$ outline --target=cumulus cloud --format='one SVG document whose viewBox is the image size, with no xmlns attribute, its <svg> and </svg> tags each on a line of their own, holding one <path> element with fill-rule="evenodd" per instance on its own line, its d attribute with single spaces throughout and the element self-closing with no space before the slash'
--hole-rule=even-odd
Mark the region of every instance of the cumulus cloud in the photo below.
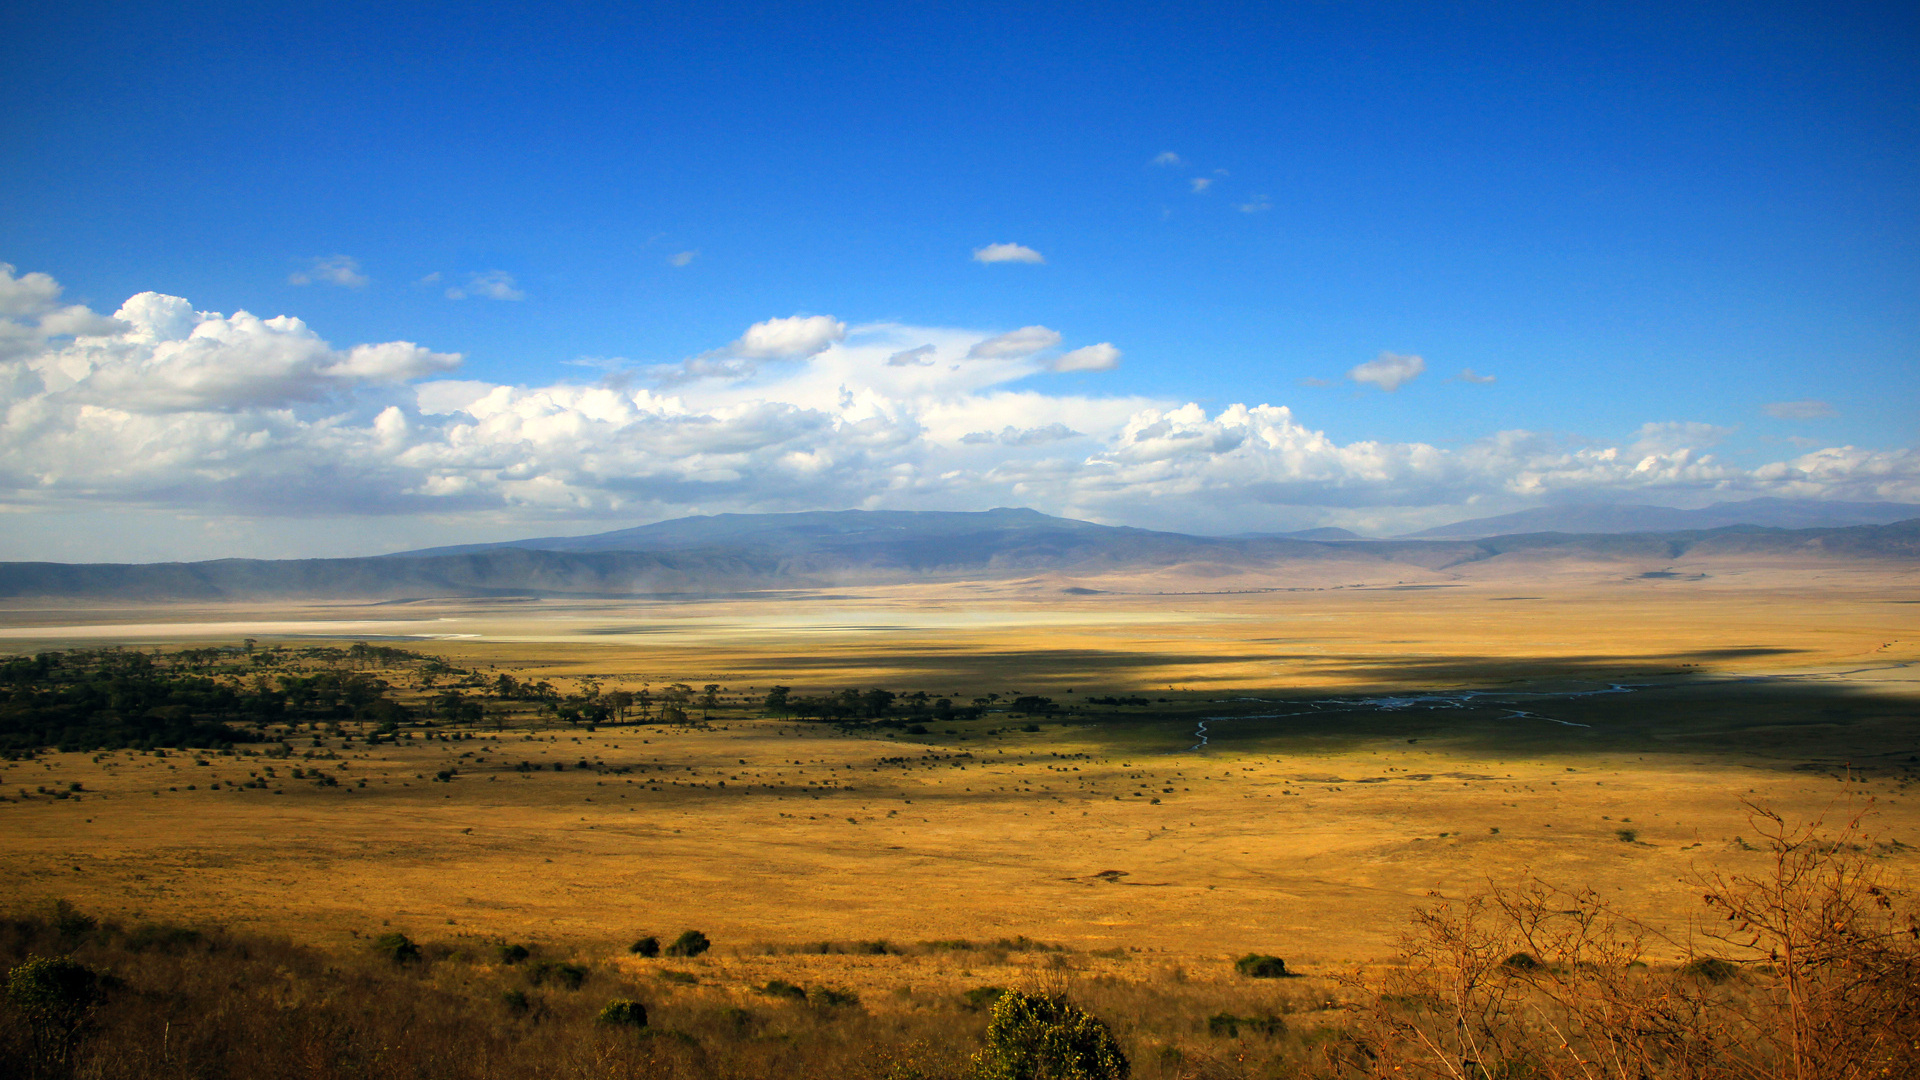
<svg viewBox="0 0 1920 1080">
<path fill-rule="evenodd" d="M 1122 355 L 1121 351 L 1109 343 L 1103 342 L 1070 351 L 1054 359 L 1049 365 L 1050 369 L 1057 372 L 1098 371 L 1110 370 L 1118 365 Z"/>
<path fill-rule="evenodd" d="M 684 267 L 690 265 L 699 255 L 699 250 L 687 250 L 676 253 L 669 257 L 668 262 L 675 267 Z"/>
<path fill-rule="evenodd" d="M 483 273 L 471 274 L 465 287 L 450 287 L 444 292 L 448 299 L 461 300 L 471 296 L 504 301 L 523 301 L 527 294 L 518 288 L 514 277 L 505 271 L 494 270 Z"/>
<path fill-rule="evenodd" d="M 1045 262 L 1044 257 L 1035 249 L 1014 243 L 994 243 L 974 250 L 972 257 L 975 261 L 985 264 L 1004 263 L 1017 263 L 1040 264 Z"/>
<path fill-rule="evenodd" d="M 1152 158 L 1151 164 L 1162 167 L 1183 165 L 1183 161 L 1178 154 L 1171 151 L 1165 151 Z"/>
<path fill-rule="evenodd" d="M 1828 402 L 1812 399 L 1770 403 L 1762 406 L 1766 414 L 1775 418 L 1795 420 L 1805 420 L 1831 418 L 1838 415 L 1837 410 Z"/>
<path fill-rule="evenodd" d="M 1750 469 L 1717 459 L 1712 447 L 1729 429 L 1691 422 L 1649 423 L 1623 446 L 1511 430 L 1448 449 L 1418 442 L 1336 441 L 1282 405 L 1234 405 L 1212 411 L 1178 400 L 1043 393 L 1025 386 L 1059 336 L 1042 326 L 994 336 L 958 328 L 844 324 L 818 315 L 768 320 L 712 354 L 712 361 L 759 365 L 751 377 L 649 385 L 511 385 L 453 378 L 460 357 L 404 341 L 335 347 L 296 317 L 198 311 L 185 299 L 146 292 L 131 298 L 110 318 L 61 307 L 57 283 L 8 270 L 0 280 L 0 335 L 14 350 L 0 364 L 0 512 L 29 513 L 142 507 L 263 522 L 315 515 L 435 515 L 435 520 L 535 532 L 557 522 L 630 522 L 697 512 L 883 507 L 1030 505 L 1050 512 L 1142 525 L 1179 519 L 1188 529 L 1259 529 L 1281 507 L 1368 523 L 1383 531 L 1464 505 L 1574 499 L 1703 500 L 1761 495 L 1920 502 L 1920 452 L 1830 446 Z M 103 332 L 66 337 L 46 333 L 40 321 L 63 311 Z M 969 354 L 968 363 L 919 362 Z"/>
<path fill-rule="evenodd" d="M 924 344 L 914 348 L 898 351 L 889 355 L 886 361 L 887 366 L 895 367 L 914 366 L 929 366 L 933 364 L 937 348 L 931 344 Z"/>
<path fill-rule="evenodd" d="M 993 359 L 1024 358 L 1059 344 L 1062 338 L 1059 333 L 1043 326 L 1036 325 L 1026 327 L 982 340 L 970 348 L 967 354 L 967 359 Z"/>
<path fill-rule="evenodd" d="M 792 359 L 815 355 L 846 336 L 846 324 L 828 316 L 797 316 L 771 319 L 752 325 L 744 335 L 729 347 L 728 352 L 734 356 L 749 359 Z"/>
<path fill-rule="evenodd" d="M 1497 381 L 1495 376 L 1478 374 L 1470 367 L 1466 367 L 1455 377 L 1455 381 L 1460 381 L 1477 384 L 1491 384 Z"/>
<path fill-rule="evenodd" d="M 1213 178 L 1201 177 L 1194 177 L 1189 180 L 1189 182 L 1192 193 L 1199 194 L 1206 192 L 1214 182 Z"/>
<path fill-rule="evenodd" d="M 311 259 L 309 269 L 291 274 L 288 279 L 290 284 L 303 285 L 319 282 L 350 288 L 364 288 L 371 280 L 362 273 L 360 265 L 356 259 L 345 255 L 335 255 L 328 257 Z"/>
<path fill-rule="evenodd" d="M 1403 355 L 1383 350 L 1375 359 L 1356 366 L 1347 373 L 1347 377 L 1356 382 L 1373 384 L 1388 392 L 1395 391 L 1402 385 L 1421 374 L 1425 369 L 1425 360 L 1417 355 Z"/>
<path fill-rule="evenodd" d="M 15 266 L 0 262 L 0 317 L 37 316 L 53 309 L 62 291 L 61 287 L 51 276 L 41 272 L 31 272 L 15 277 Z"/>
</svg>

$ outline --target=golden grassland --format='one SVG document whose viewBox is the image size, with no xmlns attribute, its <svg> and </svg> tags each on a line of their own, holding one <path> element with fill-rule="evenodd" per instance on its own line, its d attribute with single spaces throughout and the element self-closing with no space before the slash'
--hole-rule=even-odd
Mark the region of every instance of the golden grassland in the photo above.
<svg viewBox="0 0 1920 1080">
<path fill-rule="evenodd" d="M 700 927 L 719 943 L 708 978 L 739 985 L 803 963 L 873 986 L 899 976 L 897 957 L 765 957 L 760 946 L 816 941 L 1033 938 L 1112 954 L 1117 968 L 1177 965 L 1202 978 L 1244 951 L 1276 952 L 1304 971 L 1326 971 L 1382 956 L 1426 893 L 1461 894 L 1523 873 L 1596 888 L 1682 940 L 1699 901 L 1692 874 L 1743 860 L 1743 797 L 1801 816 L 1872 795 L 1881 836 L 1920 845 L 1907 789 L 1920 749 L 1914 690 L 1917 617 L 1910 574 L 1831 571 L 1697 582 L 1630 578 L 1403 588 L 1396 583 L 1233 594 L 1067 595 L 1031 583 L 864 591 L 694 603 L 582 601 L 223 607 L 12 609 L 3 618 L 18 651 L 69 643 L 455 635 L 406 643 L 467 668 L 604 688 L 721 683 L 726 704 L 704 725 L 629 724 L 586 731 L 518 711 L 478 725 L 475 740 L 293 738 L 296 758 L 64 754 L 7 765 L 0 775 L 0 877 L 16 902 L 65 897 L 96 911 L 226 925 L 326 945 L 391 928 L 448 940 L 530 939 L 614 952 L 636 935 Z M 955 698 L 1044 693 L 1072 707 L 1036 726 L 998 711 L 915 735 L 771 719 L 749 704 L 776 682 L 806 693 L 875 686 Z M 1622 681 L 1637 688 L 1619 694 L 1498 698 L 1460 708 L 1347 709 L 1333 698 L 1480 688 L 1507 695 L 1592 690 Z M 345 782 L 325 789 L 289 777 L 298 765 L 329 769 Z M 1148 708 L 1089 707 L 1088 695 L 1149 695 Z M 914 979 L 961 978 L 937 956 Z M 271 788 L 237 788 L 272 765 Z M 80 799 L 35 796 L 79 782 Z"/>
</svg>

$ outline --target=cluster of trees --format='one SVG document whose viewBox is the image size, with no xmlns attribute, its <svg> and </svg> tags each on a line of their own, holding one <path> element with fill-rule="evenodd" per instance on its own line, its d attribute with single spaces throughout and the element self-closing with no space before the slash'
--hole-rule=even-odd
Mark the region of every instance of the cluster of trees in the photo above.
<svg viewBox="0 0 1920 1080">
<path fill-rule="evenodd" d="M 863 691 L 849 688 L 834 694 L 816 696 L 795 696 L 790 687 L 773 686 L 762 701 L 767 711 L 781 717 L 840 723 L 921 720 L 948 721 L 974 718 L 980 714 L 985 698 L 968 707 L 956 707 L 949 697 L 932 698 L 923 691 L 903 696 L 879 687 Z"/>
<path fill-rule="evenodd" d="M 45 653 L 12 659 L 0 666 L 0 753 L 15 755 L 52 747 L 65 751 L 159 747 L 222 748 L 263 738 L 256 729 L 272 724 L 351 720 L 372 721 L 390 729 L 411 717 L 408 709 L 390 696 L 388 682 L 362 672 L 333 670 L 309 674 L 283 673 L 270 682 L 265 672 L 248 678 L 203 674 L 210 662 L 202 649 L 180 662 L 177 654 L 151 654 L 134 650 L 103 649 Z"/>
</svg>

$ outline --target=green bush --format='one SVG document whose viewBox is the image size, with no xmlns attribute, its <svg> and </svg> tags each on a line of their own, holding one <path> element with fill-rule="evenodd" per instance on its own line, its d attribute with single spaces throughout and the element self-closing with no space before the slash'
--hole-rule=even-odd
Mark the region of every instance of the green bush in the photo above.
<svg viewBox="0 0 1920 1080">
<path fill-rule="evenodd" d="M 984 1008 L 990 1008 L 1008 989 L 1000 986 L 983 986 L 969 989 L 963 993 L 962 998 L 966 1008 L 971 1011 L 978 1011 Z"/>
<path fill-rule="evenodd" d="M 376 951 L 394 962 L 402 964 L 420 960 L 422 956 L 421 948 L 403 933 L 395 932 L 382 935 L 374 940 L 373 946 Z"/>
<path fill-rule="evenodd" d="M 684 932 L 665 948 L 666 955 L 674 957 L 696 957 L 708 951 L 712 944 L 703 932 L 691 929 Z"/>
<path fill-rule="evenodd" d="M 995 1003 L 986 1035 L 986 1047 L 973 1058 L 977 1080 L 1126 1080 L 1130 1064 L 1106 1024 L 1063 1000 L 1008 990 Z"/>
<path fill-rule="evenodd" d="M 661 948 L 658 938 L 650 935 L 639 938 L 628 947 L 629 953 L 646 958 L 654 958 L 660 954 Z"/>
<path fill-rule="evenodd" d="M 1250 978 L 1283 978 L 1289 975 L 1284 961 L 1280 958 L 1270 955 L 1249 953 L 1235 961 L 1235 971 Z"/>
<path fill-rule="evenodd" d="M 497 950 L 498 959 L 502 964 L 512 965 L 528 959 L 530 951 L 526 946 L 518 944 L 500 945 Z"/>
<path fill-rule="evenodd" d="M 630 999 L 615 999 L 610 1001 L 601 1009 L 596 1018 L 597 1022 L 603 1025 L 643 1028 L 648 1024 L 647 1010 L 643 1003 Z"/>
<path fill-rule="evenodd" d="M 515 1013 L 526 1013 L 530 1006 L 530 1001 L 526 993 L 518 989 L 508 989 L 501 994 L 501 1002 L 506 1008 Z"/>
<path fill-rule="evenodd" d="M 92 969 L 68 957 L 31 957 L 8 972 L 5 987 L 5 997 L 27 1022 L 30 1037 L 28 1074 L 64 1075 L 73 1065 L 73 1054 L 81 1030 L 102 998 L 103 978 Z"/>
</svg>

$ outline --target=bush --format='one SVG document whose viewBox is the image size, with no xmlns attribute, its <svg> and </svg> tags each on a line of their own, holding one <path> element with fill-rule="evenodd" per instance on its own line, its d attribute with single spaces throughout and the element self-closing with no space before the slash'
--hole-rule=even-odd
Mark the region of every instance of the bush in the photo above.
<svg viewBox="0 0 1920 1080">
<path fill-rule="evenodd" d="M 650 935 L 639 938 L 628 947 L 629 953 L 646 958 L 654 958 L 660 954 L 661 948 L 658 938 Z"/>
<path fill-rule="evenodd" d="M 962 996 L 966 1008 L 971 1011 L 978 1011 L 984 1008 L 990 1008 L 1008 990 L 1003 986 L 983 986 L 966 990 Z"/>
<path fill-rule="evenodd" d="M 666 955 L 674 957 L 696 957 L 708 951 L 712 944 L 705 934 L 697 930 L 686 930 L 665 949 Z"/>
<path fill-rule="evenodd" d="M 101 999 L 102 979 L 94 970 L 68 957 L 32 957 L 8 971 L 4 994 L 11 1005 L 27 1020 L 30 1036 L 30 1071 L 56 1077 L 69 1071 L 80 1032 Z"/>
<path fill-rule="evenodd" d="M 1531 971 L 1543 967 L 1539 960 L 1529 953 L 1522 951 L 1513 953 L 1502 962 L 1502 966 L 1517 971 Z"/>
<path fill-rule="evenodd" d="M 1270 955 L 1249 953 L 1235 961 L 1235 970 L 1240 974 L 1253 978 L 1283 978 L 1289 975 L 1284 961 L 1280 958 Z"/>
<path fill-rule="evenodd" d="M 375 950 L 395 963 L 402 964 L 420 960 L 422 956 L 421 948 L 403 933 L 394 932 L 382 935 L 374 940 L 373 946 Z"/>
<path fill-rule="evenodd" d="M 530 1006 L 530 1001 L 526 993 L 518 989 L 508 989 L 501 994 L 501 1002 L 506 1008 L 515 1013 L 526 1013 Z"/>
<path fill-rule="evenodd" d="M 1275 1016 L 1243 1017 L 1224 1012 L 1211 1015 L 1207 1021 L 1209 1031 L 1212 1035 L 1238 1038 L 1242 1027 L 1247 1028 L 1250 1032 L 1271 1038 L 1286 1031 L 1284 1021 Z"/>
<path fill-rule="evenodd" d="M 1061 999 L 1008 991 L 995 1003 L 986 1035 L 986 1047 L 974 1057 L 975 1074 L 981 1080 L 1124 1080 L 1129 1074 L 1130 1064 L 1107 1026 L 1100 1020 Z"/>
<path fill-rule="evenodd" d="M 597 1022 L 603 1025 L 643 1028 L 648 1024 L 647 1010 L 643 1003 L 630 999 L 615 999 L 610 1001 L 601 1009 L 596 1018 Z"/>
<path fill-rule="evenodd" d="M 786 998 L 804 1001 L 807 997 L 807 992 L 803 987 L 778 979 L 774 979 L 758 988 L 758 992 L 769 997 Z"/>
<path fill-rule="evenodd" d="M 535 986 L 551 981 L 569 990 L 578 990 L 588 978 L 589 969 L 582 965 L 542 962 L 529 969 L 528 978 Z"/>
<path fill-rule="evenodd" d="M 1682 974 L 1700 978 L 1715 984 L 1723 983 L 1732 979 L 1739 974 L 1739 967 L 1729 961 L 1712 957 L 1703 957 L 1692 960 L 1679 970 Z"/>
<path fill-rule="evenodd" d="M 823 986 L 813 986 L 806 991 L 806 1000 L 811 1005 L 822 1008 L 847 1007 L 856 1005 L 860 1002 L 856 993 Z"/>
<path fill-rule="evenodd" d="M 512 965 L 528 959 L 530 951 L 526 946 L 518 944 L 500 945 L 497 950 L 498 959 L 502 964 Z"/>
</svg>

